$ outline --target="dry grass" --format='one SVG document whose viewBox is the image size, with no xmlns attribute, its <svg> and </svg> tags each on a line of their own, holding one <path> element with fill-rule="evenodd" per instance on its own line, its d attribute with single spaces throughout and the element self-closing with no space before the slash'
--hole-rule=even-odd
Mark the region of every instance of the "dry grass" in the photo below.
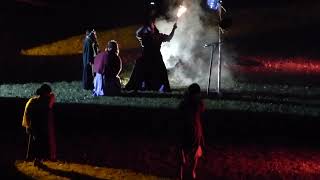
<svg viewBox="0 0 320 180">
<path fill-rule="evenodd" d="M 71 163 L 54 162 L 48 161 L 43 162 L 43 165 L 39 167 L 34 166 L 32 162 L 16 161 L 15 165 L 18 170 L 29 177 L 41 180 L 42 179 L 54 179 L 59 180 L 78 179 L 76 178 L 83 179 L 108 179 L 119 180 L 126 179 L 131 180 L 129 179 L 154 180 L 164 180 L 169 179 L 145 174 L 125 169 L 119 169 L 95 166 L 83 164 Z"/>
<path fill-rule="evenodd" d="M 29 49 L 25 49 L 21 50 L 21 55 L 38 56 L 59 56 L 74 55 L 81 54 L 82 52 L 84 35 L 76 35 L 62 40 L 39 46 Z M 120 50 L 122 50 L 138 48 L 139 46 L 138 42 L 135 37 L 135 32 L 138 27 L 137 25 L 130 26 L 97 32 L 98 42 L 102 51 L 106 47 L 107 42 L 113 39 L 117 41 L 119 45 Z"/>
</svg>

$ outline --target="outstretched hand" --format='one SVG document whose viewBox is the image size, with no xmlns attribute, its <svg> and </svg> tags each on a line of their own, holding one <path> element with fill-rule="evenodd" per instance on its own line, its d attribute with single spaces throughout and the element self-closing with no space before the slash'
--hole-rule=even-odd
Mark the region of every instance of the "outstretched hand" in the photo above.
<svg viewBox="0 0 320 180">
<path fill-rule="evenodd" d="M 177 22 L 175 22 L 173 26 L 173 29 L 176 29 L 177 27 Z"/>
</svg>

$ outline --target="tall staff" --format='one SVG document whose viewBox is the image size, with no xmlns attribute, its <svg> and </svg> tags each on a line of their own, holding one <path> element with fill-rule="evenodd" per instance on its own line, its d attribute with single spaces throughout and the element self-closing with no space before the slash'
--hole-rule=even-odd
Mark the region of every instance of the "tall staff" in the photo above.
<svg viewBox="0 0 320 180">
<path fill-rule="evenodd" d="M 218 29 L 218 72 L 217 89 L 217 93 L 220 94 L 221 80 L 221 40 L 222 30 L 219 24 Z M 221 22 L 222 18 L 221 17 L 221 11 L 222 7 L 220 4 L 218 7 L 219 18 L 219 22 Z M 221 4 L 221 1 L 220 2 Z"/>
<path fill-rule="evenodd" d="M 223 31 L 219 24 L 218 29 L 218 43 L 215 43 L 205 44 L 204 47 L 212 46 L 212 50 L 211 54 L 210 65 L 209 73 L 207 90 L 207 94 L 209 94 L 211 78 L 212 68 L 212 64 L 214 51 L 216 47 L 216 44 L 218 44 L 218 68 L 217 87 L 217 93 L 220 94 L 221 82 L 221 48 L 222 40 L 221 42 L 222 36 L 221 38 Z M 207 3 L 210 9 L 217 10 L 218 12 L 219 19 L 219 23 L 222 21 L 222 10 L 226 11 L 221 4 L 222 4 L 222 0 L 208 0 Z"/>
</svg>

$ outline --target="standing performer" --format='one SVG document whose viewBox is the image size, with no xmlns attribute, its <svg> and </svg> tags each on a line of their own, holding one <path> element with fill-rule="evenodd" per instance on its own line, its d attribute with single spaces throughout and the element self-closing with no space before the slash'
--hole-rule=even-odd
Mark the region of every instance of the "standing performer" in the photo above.
<svg viewBox="0 0 320 180">
<path fill-rule="evenodd" d="M 86 37 L 83 44 L 83 66 L 82 83 L 83 89 L 88 90 L 92 90 L 93 88 L 93 79 L 94 75 L 92 69 L 94 58 L 97 54 L 99 50 L 99 47 L 97 41 L 97 36 L 95 30 L 90 30 L 92 31 L 87 30 L 86 33 Z"/>
<path fill-rule="evenodd" d="M 155 24 L 156 16 L 149 16 L 145 24 L 137 30 L 136 35 L 137 38 L 141 44 L 142 48 L 142 57 L 136 60 L 136 64 L 132 73 L 129 81 L 125 88 L 128 90 L 151 90 L 163 92 L 167 92 L 171 91 L 166 67 L 163 61 L 162 55 L 160 49 L 162 43 L 171 40 L 178 25 L 175 23 L 171 32 L 169 35 L 161 33 L 159 31 Z"/>
<path fill-rule="evenodd" d="M 31 155 L 33 156 L 35 165 L 40 162 L 40 160 L 50 159 L 51 160 L 56 160 L 56 148 L 55 133 L 53 111 L 53 106 L 55 102 L 55 97 L 52 91 L 50 86 L 44 83 L 36 92 L 36 96 L 31 97 L 26 104 L 23 117 L 22 126 L 26 128 L 26 131 L 29 136 L 29 139 L 27 153 L 27 159 L 29 159 L 30 149 L 30 144 L 32 151 Z"/>
<path fill-rule="evenodd" d="M 196 170 L 199 158 L 202 157 L 202 150 L 204 146 L 204 136 L 202 120 L 202 114 L 205 109 L 204 103 L 200 95 L 201 90 L 199 85 L 195 83 L 190 85 L 185 93 L 184 99 L 181 102 L 179 106 L 179 116 L 182 121 L 182 131 L 180 149 L 180 179 L 184 178 L 186 164 L 191 164 L 191 168 L 190 177 L 196 180 Z"/>
</svg>

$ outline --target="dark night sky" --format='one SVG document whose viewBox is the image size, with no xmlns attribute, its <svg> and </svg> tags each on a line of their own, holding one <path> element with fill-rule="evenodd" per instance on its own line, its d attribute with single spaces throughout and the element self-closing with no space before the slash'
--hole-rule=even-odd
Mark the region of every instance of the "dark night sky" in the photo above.
<svg viewBox="0 0 320 180">
<path fill-rule="evenodd" d="M 128 0 L 123 1 L 119 0 L 67 0 L 63 1 L 47 0 L 16 0 L 15 2 L 14 15 L 33 16 L 56 16 L 63 15 L 67 14 L 71 16 L 82 16 L 85 14 L 90 15 L 86 17 L 100 18 L 98 17 L 103 16 L 107 19 L 119 17 L 130 16 L 131 19 L 137 16 L 143 16 L 143 14 L 146 9 L 147 5 L 151 0 L 138 0 L 134 1 Z M 276 8 L 280 7 L 284 8 L 293 4 L 300 4 L 316 2 L 313 0 L 245 0 L 223 0 L 223 5 L 229 9 L 236 8 Z M 170 1 L 171 5 L 174 1 L 177 5 L 184 0 L 153 0 L 159 3 L 160 12 L 164 13 L 167 11 L 167 7 Z M 202 0 L 203 5 L 205 6 L 207 0 Z M 3 8 L 6 6 L 2 6 L 3 11 L 7 11 L 8 8 Z"/>
<path fill-rule="evenodd" d="M 63 1 L 49 0 L 16 0 L 17 3 L 25 3 L 32 4 L 36 6 L 42 6 L 51 5 L 56 6 L 60 5 L 75 6 L 79 6 L 92 7 L 96 5 L 96 4 L 115 5 L 120 5 L 122 6 L 126 4 L 131 4 L 127 8 L 133 7 L 131 6 L 135 4 L 138 5 L 144 4 L 152 0 L 141 0 L 133 1 L 127 0 L 123 1 L 119 0 L 115 1 L 105 0 L 67 0 Z M 251 0 L 223 0 L 223 3 L 228 6 L 237 7 L 262 7 L 260 6 L 267 7 L 275 7 L 287 5 L 291 3 L 302 2 L 300 3 L 311 2 L 315 0 L 302 0 L 304 1 L 298 0 Z M 184 0 L 153 0 L 160 3 L 165 4 L 169 2 L 181 2 Z M 205 0 L 202 1 L 206 2 Z"/>
<path fill-rule="evenodd" d="M 45 41 L 49 36 L 52 40 L 59 39 L 84 32 L 85 28 L 94 26 L 97 29 L 103 29 L 115 27 L 124 26 L 131 24 L 141 23 L 144 18 L 144 11 L 149 0 L 138 0 L 134 1 L 128 0 L 123 1 L 119 0 L 67 0 L 63 1 L 49 0 L 16 0 L 14 4 L 9 4 L 14 6 L 14 8 L 8 8 L 5 6 L 0 6 L 1 12 L 3 14 L 1 23 L 1 31 L 6 35 L 5 39 L 9 37 L 22 45 L 41 39 Z M 255 0 L 223 0 L 224 6 L 232 12 L 233 8 L 238 9 L 245 8 L 249 9 L 270 8 L 270 9 L 279 7 L 284 8 L 291 5 L 313 4 L 314 0 Z M 166 12 L 166 3 L 176 1 L 177 3 L 183 0 L 155 0 L 162 3 L 162 12 Z M 301 14 L 309 7 L 305 7 L 302 9 L 297 8 Z M 315 28 L 309 27 L 311 30 Z M 290 14 L 287 18 L 290 19 Z M 309 25 L 314 27 L 314 24 Z M 312 17 L 313 19 L 319 17 Z M 308 21 L 307 17 L 305 20 Z"/>
<path fill-rule="evenodd" d="M 31 15 L 38 16 L 57 16 L 66 14 L 71 15 L 77 16 L 81 16 L 84 14 L 89 14 L 90 17 L 94 17 L 99 18 L 99 16 L 104 16 L 106 19 L 125 16 L 130 16 L 130 18 L 134 18 L 136 16 L 142 16 L 145 10 L 147 5 L 151 0 L 138 0 L 134 1 L 128 0 L 123 1 L 119 0 L 114 1 L 112 0 L 67 0 L 63 1 L 47 0 L 16 0 L 15 3 L 14 14 L 18 16 L 20 15 L 27 16 Z M 224 6 L 230 9 L 235 8 L 267 8 L 282 7 L 284 8 L 292 4 L 301 4 L 309 2 L 309 3 L 315 1 L 313 0 L 249 0 L 223 0 Z M 178 3 L 184 0 L 153 0 L 159 3 L 161 12 L 164 13 L 167 9 L 167 4 L 174 2 Z M 6 6 L 2 6 L 3 11 L 4 10 L 9 8 L 3 8 Z M 202 0 L 203 4 L 205 5 L 206 1 Z"/>
</svg>

